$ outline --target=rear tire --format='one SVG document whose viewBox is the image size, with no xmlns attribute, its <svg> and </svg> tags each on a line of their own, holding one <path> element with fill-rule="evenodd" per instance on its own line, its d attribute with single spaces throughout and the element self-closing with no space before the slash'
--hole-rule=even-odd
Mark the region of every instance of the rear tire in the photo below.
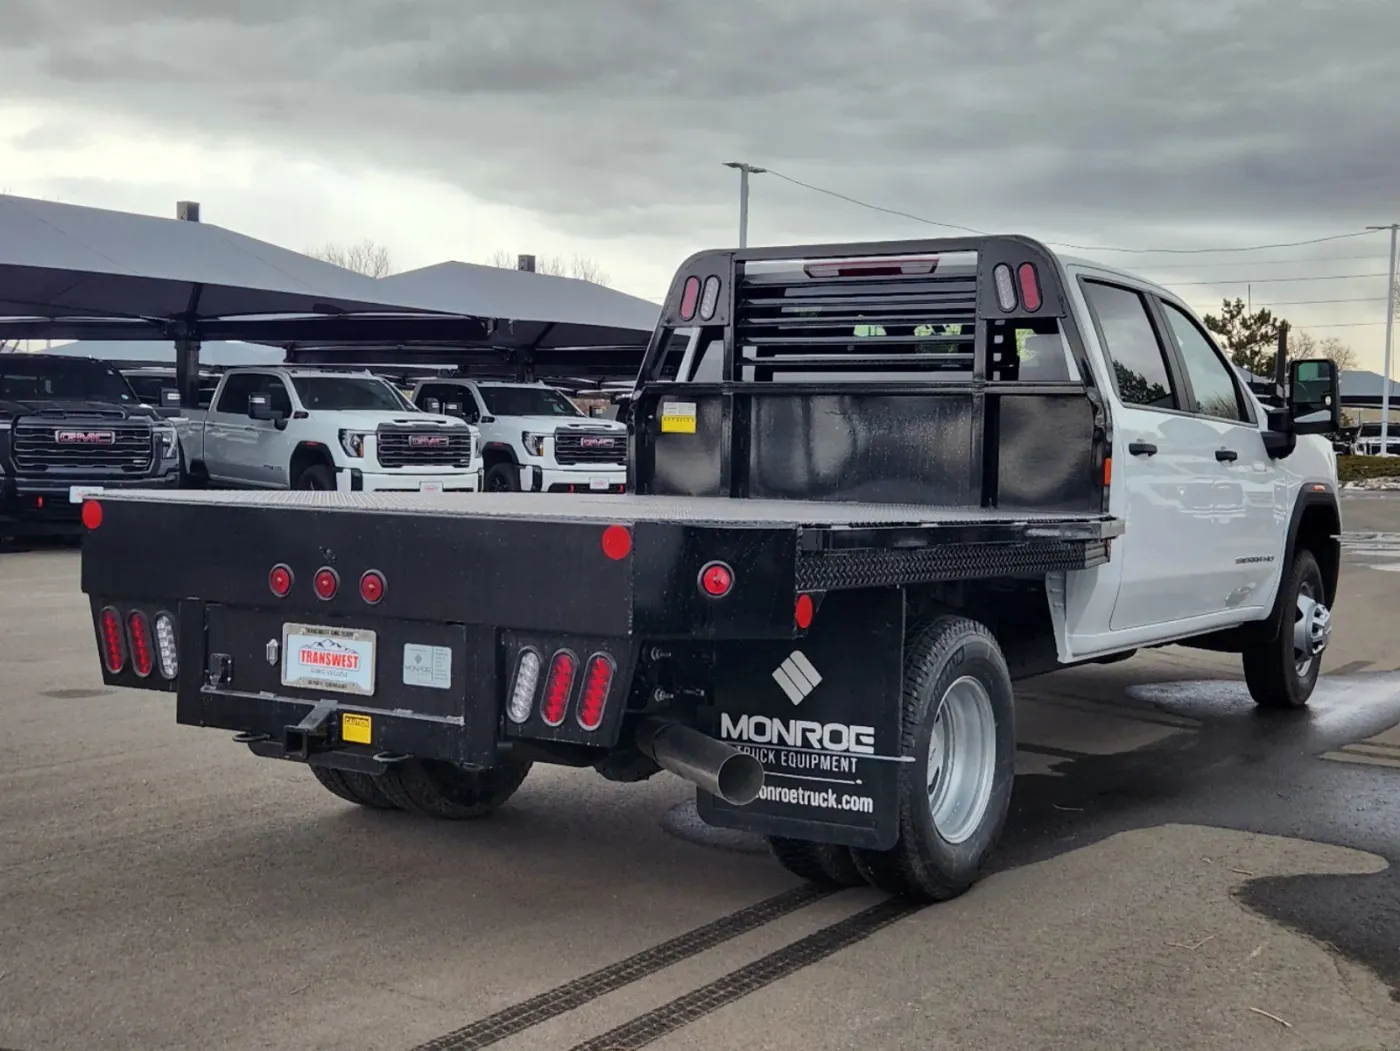
<svg viewBox="0 0 1400 1051">
<path fill-rule="evenodd" d="M 842 846 L 769 836 L 768 842 L 773 855 L 784 868 L 795 876 L 819 886 L 840 888 L 862 886 L 866 882 L 856 865 L 850 849 Z"/>
<path fill-rule="evenodd" d="M 444 761 L 411 759 L 393 764 L 383 778 L 382 786 L 387 797 L 403 809 L 443 820 L 468 820 L 483 817 L 493 812 L 510 799 L 526 778 L 532 766 L 531 762 L 516 762 L 485 769 L 465 769 Z"/>
<path fill-rule="evenodd" d="M 483 481 L 483 487 L 486 491 L 497 492 L 515 492 L 521 490 L 520 477 L 520 468 L 511 463 L 498 463 L 487 471 Z"/>
<path fill-rule="evenodd" d="M 377 778 L 365 774 L 313 765 L 309 768 L 319 783 L 333 794 L 350 803 L 375 809 L 388 810 L 398 809 L 381 788 Z"/>
<path fill-rule="evenodd" d="M 313 464 L 303 469 L 296 479 L 293 488 L 299 490 L 328 491 L 334 491 L 336 487 L 334 474 L 330 468 L 323 464 Z"/>
<path fill-rule="evenodd" d="M 915 760 L 900 764 L 899 807 L 899 841 L 890 851 L 852 850 L 854 863 L 867 882 L 886 893 L 919 900 L 944 901 L 961 895 L 976 882 L 997 844 L 1008 813 L 1013 789 L 1016 744 L 1014 698 L 1006 662 L 990 630 L 975 621 L 955 616 L 941 616 L 912 628 L 907 639 L 904 674 L 902 754 Z"/>
<path fill-rule="evenodd" d="M 1322 656 L 1330 637 L 1331 625 L 1321 570 L 1310 550 L 1302 549 L 1296 553 L 1289 573 L 1283 583 L 1284 612 L 1278 633 L 1266 642 L 1250 645 L 1241 652 L 1246 684 L 1252 697 L 1261 709 L 1294 710 L 1305 707 L 1313 692 L 1319 675 Z"/>
</svg>

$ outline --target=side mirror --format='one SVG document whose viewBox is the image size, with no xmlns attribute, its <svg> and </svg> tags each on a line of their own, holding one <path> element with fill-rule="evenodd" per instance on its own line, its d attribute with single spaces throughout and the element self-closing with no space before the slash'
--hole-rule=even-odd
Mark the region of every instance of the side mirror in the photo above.
<svg viewBox="0 0 1400 1051">
<path fill-rule="evenodd" d="M 162 408 L 173 409 L 179 409 L 181 406 L 181 398 L 179 390 L 174 388 L 163 388 L 160 393 L 160 402 Z"/>
<path fill-rule="evenodd" d="M 426 412 L 433 414 L 440 414 L 441 402 L 436 398 L 428 397 L 423 400 L 423 407 Z"/>
<path fill-rule="evenodd" d="M 449 401 L 444 403 L 442 411 L 445 415 L 463 416 L 463 410 L 461 402 Z"/>
<path fill-rule="evenodd" d="M 251 419 L 261 421 L 271 421 L 276 417 L 271 407 L 270 398 L 267 394 L 253 394 L 249 396 L 247 414 Z"/>
<path fill-rule="evenodd" d="M 1332 434 L 1341 429 L 1341 411 L 1338 371 L 1334 362 L 1324 359 L 1291 361 L 1288 376 L 1288 414 L 1292 428 L 1296 434 Z"/>
</svg>

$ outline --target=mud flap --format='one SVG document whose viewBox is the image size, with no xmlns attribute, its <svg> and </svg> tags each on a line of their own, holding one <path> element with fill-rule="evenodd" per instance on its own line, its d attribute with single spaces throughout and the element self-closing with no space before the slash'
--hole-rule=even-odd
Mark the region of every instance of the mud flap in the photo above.
<svg viewBox="0 0 1400 1051">
<path fill-rule="evenodd" d="M 905 600 L 899 588 L 828 592 L 804 637 L 781 642 L 749 642 L 717 645 L 714 675 L 714 706 L 701 711 L 701 729 L 761 760 L 766 773 L 763 795 L 748 806 L 733 806 L 701 791 L 696 797 L 700 817 L 711 825 L 770 835 L 874 849 L 890 849 L 898 839 L 898 777 L 901 762 L 901 701 Z"/>
</svg>

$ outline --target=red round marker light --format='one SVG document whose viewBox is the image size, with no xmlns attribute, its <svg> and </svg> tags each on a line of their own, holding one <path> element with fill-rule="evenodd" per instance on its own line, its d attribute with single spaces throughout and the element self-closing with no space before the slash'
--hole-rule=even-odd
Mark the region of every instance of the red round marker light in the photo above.
<svg viewBox="0 0 1400 1051">
<path fill-rule="evenodd" d="M 733 585 L 734 579 L 732 570 L 727 564 L 720 562 L 711 562 L 702 568 L 699 575 L 700 588 L 710 597 L 718 598 L 728 594 Z"/>
<path fill-rule="evenodd" d="M 377 570 L 368 570 L 362 576 L 360 582 L 360 593 L 363 600 L 370 604 L 377 604 L 384 596 L 386 584 L 382 575 Z"/>
<path fill-rule="evenodd" d="M 325 566 L 317 572 L 313 580 L 313 588 L 318 598 L 328 600 L 334 597 L 338 591 L 339 577 L 335 570 Z"/>
<path fill-rule="evenodd" d="M 283 599 L 290 592 L 293 582 L 293 574 L 288 566 L 280 564 L 273 567 L 269 574 L 268 582 L 270 589 L 275 596 Z"/>
<path fill-rule="evenodd" d="M 811 624 L 814 617 L 814 602 L 809 594 L 801 594 L 796 599 L 794 615 L 794 619 L 799 629 L 806 630 Z"/>
<path fill-rule="evenodd" d="M 622 525 L 615 524 L 607 527 L 602 534 L 602 548 L 605 555 L 612 560 L 620 560 L 624 558 L 632 551 L 632 536 L 629 529 Z"/>
<path fill-rule="evenodd" d="M 81 510 L 81 521 L 87 530 L 96 530 L 103 522 L 103 511 L 99 502 L 90 499 L 83 502 Z"/>
</svg>

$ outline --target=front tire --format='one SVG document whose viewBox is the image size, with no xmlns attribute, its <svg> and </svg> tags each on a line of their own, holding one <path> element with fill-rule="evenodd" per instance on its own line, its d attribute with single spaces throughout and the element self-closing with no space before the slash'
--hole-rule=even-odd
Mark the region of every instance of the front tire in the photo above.
<svg viewBox="0 0 1400 1051">
<path fill-rule="evenodd" d="M 445 820 L 468 820 L 483 817 L 493 812 L 510 799 L 526 778 L 532 766 L 531 762 L 511 762 L 485 769 L 467 769 L 444 761 L 412 759 L 393 764 L 383 777 L 382 786 L 388 798 L 401 808 L 427 816 Z"/>
<path fill-rule="evenodd" d="M 1306 706 L 1314 690 L 1319 674 L 1322 655 L 1330 639 L 1331 622 L 1321 570 L 1313 554 L 1305 549 L 1297 551 L 1284 584 L 1284 612 L 1278 632 L 1269 640 L 1247 646 L 1241 655 L 1248 690 L 1259 707 L 1278 710 L 1300 709 Z"/>
<path fill-rule="evenodd" d="M 854 863 L 869 884 L 892 895 L 926 901 L 944 901 L 961 895 L 976 882 L 997 844 L 1008 813 L 1013 789 L 1016 741 L 1013 689 L 1005 660 L 995 639 L 985 626 L 963 617 L 941 616 L 914 628 L 907 639 L 904 675 L 902 754 L 915 760 L 901 764 L 898 800 L 900 840 L 888 851 L 852 850 Z"/>
<path fill-rule="evenodd" d="M 520 468 L 511 463 L 498 463 L 487 471 L 483 483 L 484 489 L 489 492 L 513 492 L 520 491 Z"/>
<path fill-rule="evenodd" d="M 323 464 L 314 464 L 305 468 L 298 476 L 293 486 L 296 490 L 332 491 L 336 489 L 334 473 L 331 468 Z"/>
</svg>

